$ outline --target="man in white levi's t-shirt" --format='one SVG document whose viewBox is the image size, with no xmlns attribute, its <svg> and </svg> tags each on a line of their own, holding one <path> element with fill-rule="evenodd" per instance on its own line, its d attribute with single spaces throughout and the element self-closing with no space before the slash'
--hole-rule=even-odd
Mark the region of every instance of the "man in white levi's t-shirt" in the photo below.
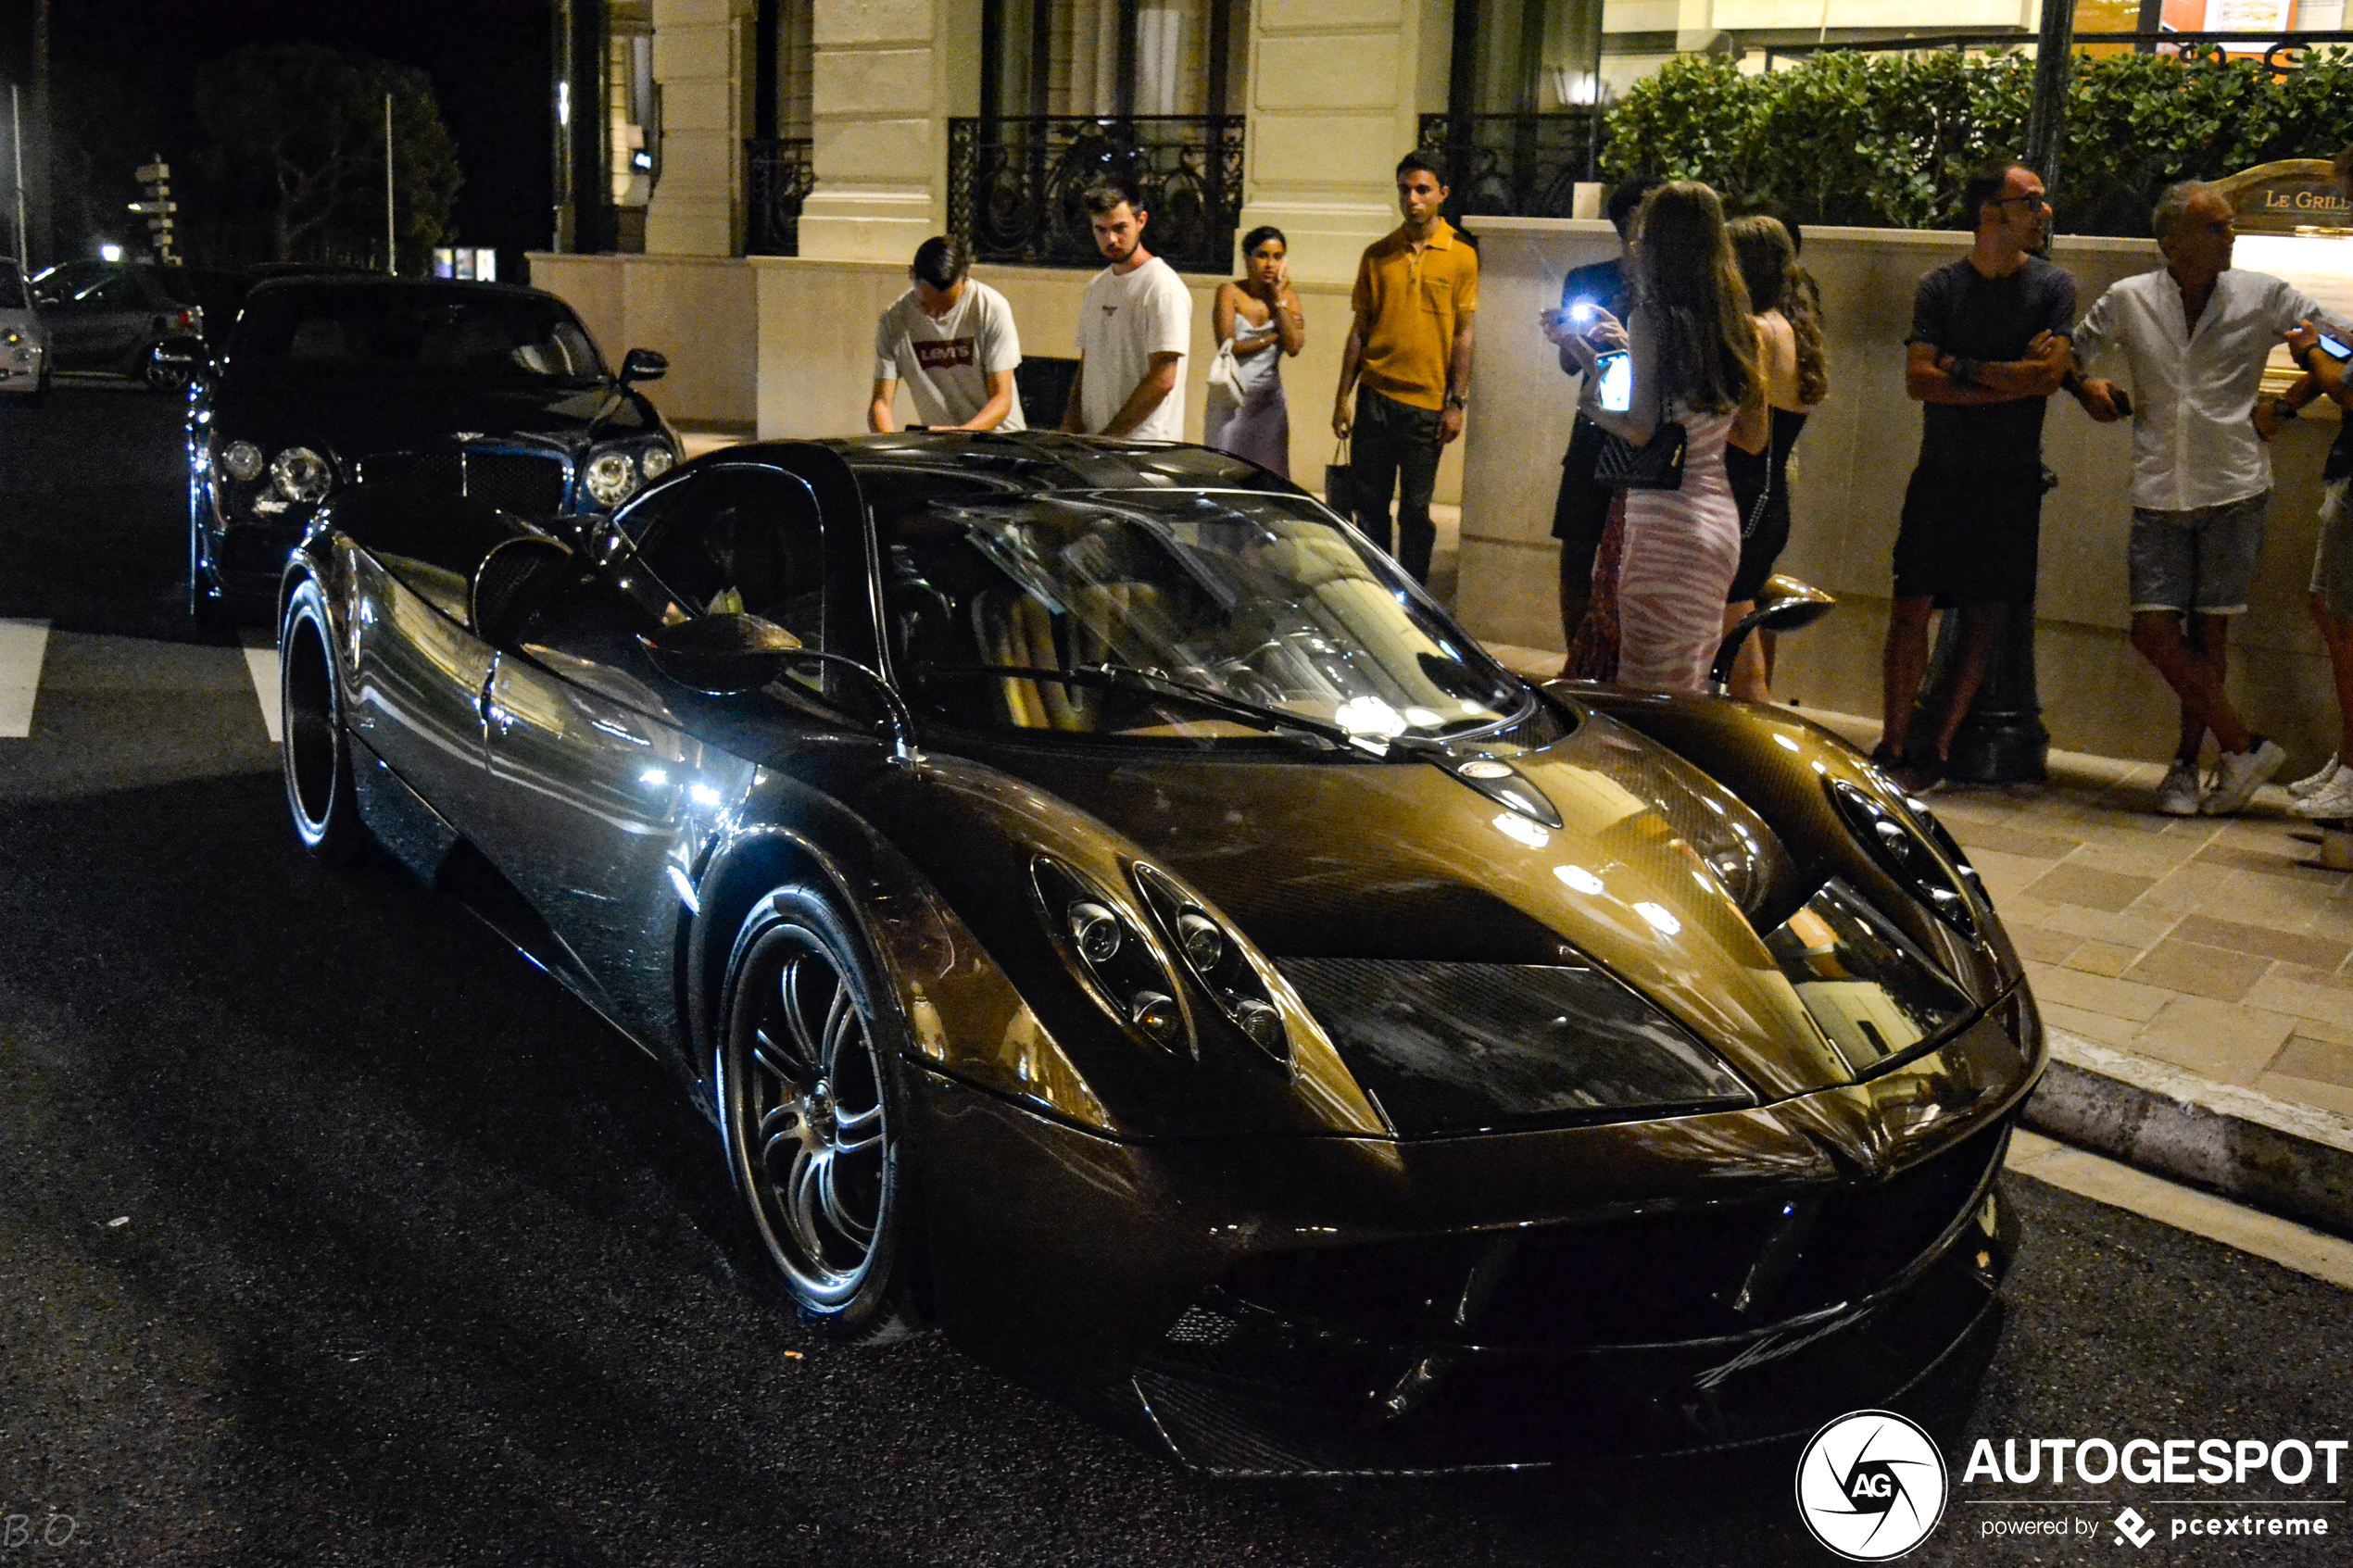
<svg viewBox="0 0 2353 1568">
<path fill-rule="evenodd" d="M 1191 295 L 1174 270 L 1146 250 L 1141 238 L 1149 216 L 1114 187 L 1101 186 L 1087 192 L 1085 198 L 1097 245 L 1110 265 L 1090 281 L 1082 302 L 1076 340 L 1082 360 L 1061 426 L 1067 432 L 1182 440 L 1186 357 L 1190 344 Z"/>
<path fill-rule="evenodd" d="M 905 381 L 920 423 L 934 428 L 1020 431 L 1026 428 L 1013 373 L 1023 358 L 1011 306 L 999 292 L 968 276 L 971 254 L 963 239 L 936 235 L 918 247 L 911 270 L 912 288 L 883 312 L 878 321 L 868 429 L 882 433 L 897 429 L 892 407 L 898 383 Z"/>
</svg>

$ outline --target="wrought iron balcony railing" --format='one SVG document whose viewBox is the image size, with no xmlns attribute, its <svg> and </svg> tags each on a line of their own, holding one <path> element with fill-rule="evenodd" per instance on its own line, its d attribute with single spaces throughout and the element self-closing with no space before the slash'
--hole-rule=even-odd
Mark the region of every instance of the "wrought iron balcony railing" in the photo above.
<svg viewBox="0 0 2353 1568">
<path fill-rule="evenodd" d="M 1088 187 L 1106 182 L 1125 186 L 1149 214 L 1147 246 L 1181 271 L 1225 272 L 1232 264 L 1233 238 L 1242 204 L 1244 119 L 1239 116 L 955 118 L 950 124 L 949 220 L 951 230 L 966 238 L 978 260 L 1088 269 L 1101 264 L 1082 199 Z"/>
<path fill-rule="evenodd" d="M 746 140 L 746 254 L 789 256 L 798 255 L 798 228 L 803 203 L 815 184 L 810 138 L 769 138 Z"/>
<path fill-rule="evenodd" d="M 1594 170 L 1599 150 L 1599 117 L 1590 108 L 1543 113 L 1469 115 L 1425 114 L 1419 118 L 1419 138 L 1422 150 L 1440 154 L 1449 171 L 1449 216 L 1572 217 L 1574 184 L 1598 178 Z"/>
</svg>

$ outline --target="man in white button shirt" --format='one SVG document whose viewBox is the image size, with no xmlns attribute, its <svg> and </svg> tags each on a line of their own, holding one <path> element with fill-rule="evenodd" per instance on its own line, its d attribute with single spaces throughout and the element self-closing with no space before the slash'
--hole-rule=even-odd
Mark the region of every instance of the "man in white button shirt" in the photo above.
<svg viewBox="0 0 2353 1568">
<path fill-rule="evenodd" d="M 2189 181 L 2168 189 L 2152 216 L 2166 268 L 2118 282 L 2086 313 L 2071 339 L 2078 365 L 2089 366 L 2108 348 L 2121 348 L 2131 368 L 2133 398 L 2127 411 L 2108 380 L 2083 380 L 2076 395 L 2096 421 L 2133 419 L 2133 528 L 2129 549 L 2133 642 L 2180 697 L 2180 747 L 2159 792 L 2159 809 L 2174 815 L 2233 813 L 2285 760 L 2282 746 L 2249 731 L 2224 694 L 2229 619 L 2243 612 L 2263 537 L 2271 479 L 2269 451 L 2255 424 L 2255 406 L 2267 358 L 2286 333 L 2322 313 L 2314 302 L 2282 279 L 2233 269 L 2233 215 L 2228 201 L 2209 185 Z M 2196 764 L 2209 730 L 2222 751 L 2211 785 L 2200 791 Z"/>
</svg>

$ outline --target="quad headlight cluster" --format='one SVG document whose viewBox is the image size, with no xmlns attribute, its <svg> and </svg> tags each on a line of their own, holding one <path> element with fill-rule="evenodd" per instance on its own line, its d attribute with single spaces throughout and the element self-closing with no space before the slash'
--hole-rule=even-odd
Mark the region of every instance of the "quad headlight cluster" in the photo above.
<svg viewBox="0 0 2353 1568">
<path fill-rule="evenodd" d="M 1845 780 L 1832 779 L 1827 782 L 1833 806 L 1865 848 L 1894 879 L 1927 905 L 1946 924 L 1966 938 L 1976 940 L 1981 926 L 1974 872 L 1945 829 L 1926 810 L 1897 811 Z"/>
<path fill-rule="evenodd" d="M 252 483 L 267 473 L 277 495 L 286 501 L 308 503 L 323 499 L 333 486 L 335 472 L 332 461 L 315 450 L 304 445 L 290 445 L 266 459 L 261 449 L 252 442 L 240 439 L 227 443 L 217 453 L 214 463 L 220 475 L 242 483 Z"/>
<path fill-rule="evenodd" d="M 635 452 L 624 449 L 608 449 L 591 458 L 583 470 L 583 485 L 591 500 L 607 510 L 619 506 L 644 485 L 661 476 L 674 466 L 675 457 L 667 445 L 657 444 Z"/>
<path fill-rule="evenodd" d="M 1051 933 L 1094 999 L 1121 1024 L 1156 1047 L 1176 1053 L 1195 1054 L 1189 1010 L 1180 999 L 1179 982 L 1165 954 L 1172 952 L 1198 988 L 1252 1045 L 1288 1066 L 1291 1053 L 1288 1030 L 1263 975 L 1252 961 L 1241 939 L 1166 873 L 1139 862 L 1130 869 L 1135 886 L 1163 941 L 1150 941 L 1122 907 L 1126 903 L 1055 860 L 1040 855 L 1032 864 L 1032 876 Z"/>
</svg>

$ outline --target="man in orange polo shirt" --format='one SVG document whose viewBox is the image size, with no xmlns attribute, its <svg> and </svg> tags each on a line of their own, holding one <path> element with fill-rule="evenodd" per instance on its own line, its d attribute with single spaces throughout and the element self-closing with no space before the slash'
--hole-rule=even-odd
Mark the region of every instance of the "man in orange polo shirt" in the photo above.
<svg viewBox="0 0 2353 1568">
<path fill-rule="evenodd" d="M 1354 322 L 1345 346 L 1333 416 L 1335 435 L 1353 440 L 1351 468 L 1357 526 L 1385 549 L 1390 546 L 1390 501 L 1398 495 L 1396 555 L 1416 581 L 1427 582 L 1434 533 L 1428 511 L 1441 446 L 1460 435 L 1471 370 L 1478 282 L 1477 252 L 1439 216 L 1448 193 L 1434 159 L 1420 151 L 1406 154 L 1395 169 L 1402 226 L 1365 250 L 1353 291 Z"/>
</svg>

